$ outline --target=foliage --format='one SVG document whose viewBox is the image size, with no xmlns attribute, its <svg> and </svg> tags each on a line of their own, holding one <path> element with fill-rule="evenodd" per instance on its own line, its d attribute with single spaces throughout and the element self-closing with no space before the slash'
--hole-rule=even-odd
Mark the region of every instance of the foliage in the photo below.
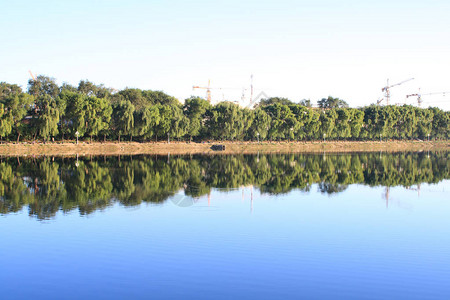
<svg viewBox="0 0 450 300">
<path fill-rule="evenodd" d="M 270 97 L 272 98 L 263 99 L 262 98 L 258 106 L 263 106 L 270 105 L 278 103 L 278 104 L 289 105 L 293 104 L 294 103 L 290 100 L 286 98 L 280 97 Z"/>
<path fill-rule="evenodd" d="M 119 140 L 121 135 L 130 135 L 131 139 L 134 128 L 134 116 L 135 108 L 133 104 L 128 100 L 122 101 L 117 105 L 113 106 L 113 118 L 112 116 L 113 121 L 114 131 L 118 134 Z"/>
<path fill-rule="evenodd" d="M 435 183 L 450 178 L 449 154 L 445 152 L 431 153 L 373 154 L 369 153 L 355 154 L 309 155 L 300 154 L 193 156 L 170 157 L 150 156 L 131 157 L 125 156 L 118 157 L 42 158 L 5 158 L 0 163 L 0 214 L 15 213 L 28 206 L 29 214 L 39 219 L 50 219 L 59 211 L 68 212 L 77 209 L 82 214 L 88 214 L 112 205 L 116 202 L 126 206 L 134 206 L 143 203 L 162 203 L 180 190 L 193 198 L 208 194 L 213 188 L 231 189 L 252 185 L 263 193 L 274 194 L 286 193 L 294 189 L 308 191 L 315 186 L 321 193 L 329 194 L 343 192 L 350 184 L 359 184 L 390 187 L 419 185 L 423 183 Z"/>
<path fill-rule="evenodd" d="M 338 98 L 334 98 L 330 96 L 327 98 L 323 98 L 317 102 L 319 108 L 347 108 L 348 106 L 348 105 L 345 101 Z"/>
<path fill-rule="evenodd" d="M 130 88 L 116 91 L 101 84 L 97 85 L 87 80 L 81 80 L 77 87 L 64 83 L 59 87 L 53 78 L 41 75 L 29 81 L 26 94 L 18 85 L 0 82 L 0 137 L 6 141 L 39 139 L 47 141 L 51 138 L 58 139 L 75 138 L 75 131 L 82 138 L 88 136 L 91 140 L 100 138 L 113 140 L 122 136 L 141 141 L 173 139 L 193 141 L 212 140 L 260 140 L 327 140 L 432 139 L 448 139 L 450 130 L 450 113 L 436 108 L 421 108 L 410 106 L 368 106 L 356 109 L 350 108 L 344 100 L 329 96 L 318 101 L 319 108 L 312 108 L 310 100 L 304 99 L 297 104 L 286 98 L 278 97 L 263 99 L 255 109 L 243 108 L 231 102 L 223 102 L 213 105 L 200 97 L 191 97 L 185 100 L 183 105 L 175 98 L 160 91 L 145 90 Z"/>
</svg>

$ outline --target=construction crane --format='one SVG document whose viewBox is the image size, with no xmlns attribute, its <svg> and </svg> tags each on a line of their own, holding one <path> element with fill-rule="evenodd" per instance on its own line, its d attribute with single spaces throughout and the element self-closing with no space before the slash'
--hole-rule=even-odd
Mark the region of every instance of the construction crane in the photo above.
<svg viewBox="0 0 450 300">
<path fill-rule="evenodd" d="M 423 99 L 422 101 L 422 96 L 435 95 L 440 95 L 444 96 L 447 94 L 445 93 L 450 93 L 450 92 L 435 92 L 423 94 L 420 92 L 420 88 L 419 91 L 419 92 L 414 94 L 406 95 L 406 98 L 413 97 L 417 97 L 418 106 L 420 107 L 421 103 L 422 105 Z"/>
<path fill-rule="evenodd" d="M 193 90 L 198 89 L 206 89 L 206 97 L 208 102 L 211 103 L 211 90 L 238 90 L 242 88 L 229 88 L 211 87 L 210 84 L 210 80 L 208 80 L 208 86 L 204 87 L 200 86 L 193 86 Z M 244 87 L 242 90 L 243 95 L 244 94 L 246 89 Z M 232 101 L 230 102 L 238 103 L 238 101 Z M 224 99 L 224 94 L 223 97 Z"/>
<path fill-rule="evenodd" d="M 36 78 L 31 71 L 30 69 L 29 71 L 28 71 L 33 80 L 36 81 Z"/>
<path fill-rule="evenodd" d="M 208 80 L 208 85 L 207 87 L 193 86 L 193 90 L 198 89 L 206 89 L 206 97 L 209 103 L 211 103 L 211 90 L 212 88 L 210 86 L 210 80 Z"/>
<path fill-rule="evenodd" d="M 385 94 L 384 96 L 386 100 L 386 105 L 389 105 L 390 97 L 390 88 L 400 85 L 409 81 L 413 80 L 415 78 L 410 78 L 401 82 L 391 85 L 389 85 L 389 79 L 387 79 L 387 84 L 386 86 L 382 88 L 382 92 L 385 92 Z M 379 105 L 383 100 L 382 98 L 381 100 L 377 100 L 377 104 Z"/>
</svg>

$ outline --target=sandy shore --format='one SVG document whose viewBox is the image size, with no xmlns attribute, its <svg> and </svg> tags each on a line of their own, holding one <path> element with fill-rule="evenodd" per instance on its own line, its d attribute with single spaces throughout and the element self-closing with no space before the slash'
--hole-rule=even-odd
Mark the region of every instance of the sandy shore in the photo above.
<svg viewBox="0 0 450 300">
<path fill-rule="evenodd" d="M 102 143 L 98 142 L 90 143 L 79 143 L 78 145 L 72 142 L 62 143 L 22 143 L 18 144 L 10 143 L 0 145 L 0 155 L 5 156 L 48 155 L 125 155 L 151 154 L 247 154 L 260 152 L 261 153 L 308 153 L 327 152 L 331 153 L 352 152 L 393 152 L 416 151 L 450 151 L 450 141 L 427 142 L 415 141 L 396 141 L 378 142 L 374 141 L 368 142 L 342 142 L 332 141 L 330 142 L 264 142 L 260 143 L 254 142 L 220 142 L 198 143 L 175 142 L 143 143 L 132 142 L 116 143 L 112 142 Z M 225 145 L 226 151 L 214 151 L 210 149 L 213 144 L 220 144 Z"/>
</svg>

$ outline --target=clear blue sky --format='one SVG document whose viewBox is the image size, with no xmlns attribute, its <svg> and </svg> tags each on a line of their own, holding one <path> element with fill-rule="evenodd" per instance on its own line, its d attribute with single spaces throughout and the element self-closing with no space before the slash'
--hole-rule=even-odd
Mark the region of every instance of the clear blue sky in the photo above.
<svg viewBox="0 0 450 300">
<path fill-rule="evenodd" d="M 297 101 L 307 97 L 314 101 L 330 95 L 347 100 L 353 107 L 372 103 L 382 96 L 381 89 L 388 78 L 394 83 L 412 77 L 416 79 L 392 90 L 392 102 L 405 102 L 405 94 L 416 93 L 420 87 L 423 93 L 450 91 L 449 69 L 450 65 L 450 1 L 321 1 L 190 1 L 12 1 L 0 0 L 2 39 L 0 43 L 0 80 L 25 86 L 29 78 L 28 70 L 56 78 L 58 82 L 78 83 L 81 78 L 116 88 L 132 87 L 161 90 L 182 99 L 192 95 L 204 96 L 204 91 L 192 91 L 192 85 L 205 85 L 210 78 L 211 84 L 218 87 L 248 87 L 253 73 L 256 93 L 263 90 L 270 96 L 285 96 Z M 437 96 L 423 97 L 425 102 L 450 109 L 450 94 L 445 97 Z M 225 98 L 240 98 L 240 89 L 213 93 L 215 100 Z"/>
</svg>

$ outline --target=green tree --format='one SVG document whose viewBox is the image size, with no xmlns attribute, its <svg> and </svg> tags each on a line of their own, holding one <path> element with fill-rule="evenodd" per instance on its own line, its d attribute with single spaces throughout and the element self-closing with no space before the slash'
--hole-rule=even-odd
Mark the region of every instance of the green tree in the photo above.
<svg viewBox="0 0 450 300">
<path fill-rule="evenodd" d="M 396 137 L 401 139 L 408 138 L 412 138 L 417 124 L 417 120 L 414 108 L 410 106 L 405 105 L 405 106 L 400 107 L 398 111 L 398 115 L 396 127 Z"/>
<path fill-rule="evenodd" d="M 335 125 L 338 115 L 336 111 L 337 110 L 326 110 L 328 111 L 323 111 L 320 115 L 320 120 L 321 126 L 320 128 L 321 136 L 327 138 L 331 138 L 331 139 L 336 137 L 336 132 L 334 131 Z"/>
<path fill-rule="evenodd" d="M 423 109 L 417 108 L 415 114 L 417 118 L 417 125 L 415 129 L 415 136 L 419 138 L 425 139 L 428 138 L 432 131 L 433 121 L 433 119 L 434 115 L 432 110 L 428 109 Z"/>
<path fill-rule="evenodd" d="M 1 140 L 0 141 L 3 142 L 3 138 L 10 134 L 12 130 L 13 120 L 11 116 L 5 109 L 4 103 L 0 103 L 0 136 Z"/>
<path fill-rule="evenodd" d="M 352 111 L 349 109 L 344 108 L 340 108 L 335 110 L 337 114 L 333 136 L 341 139 L 345 139 L 351 137 L 351 127 Z"/>
<path fill-rule="evenodd" d="M 42 138 L 47 141 L 52 137 L 56 136 L 59 132 L 58 128 L 58 124 L 60 119 L 61 112 L 57 100 L 53 98 L 48 95 L 44 95 L 37 98 L 36 103 L 36 112 L 34 118 L 35 123 L 37 131 Z"/>
<path fill-rule="evenodd" d="M 4 82 L 0 82 L 0 100 L 1 100 L 8 97 L 22 94 L 22 90 L 20 86 L 15 84 L 11 84 Z"/>
<path fill-rule="evenodd" d="M 205 119 L 206 111 L 211 108 L 211 104 L 207 101 L 199 97 L 193 97 L 186 99 L 184 104 L 183 109 L 185 115 L 189 120 L 189 125 L 187 133 L 191 142 L 192 138 L 199 136 L 202 129 L 205 125 Z"/>
<path fill-rule="evenodd" d="M 264 106 L 276 104 L 289 105 L 293 104 L 294 103 L 290 100 L 286 98 L 280 97 L 272 97 L 265 99 L 261 99 L 260 103 L 259 104 L 260 106 Z"/>
<path fill-rule="evenodd" d="M 126 101 L 122 101 L 117 105 L 114 106 L 113 109 L 112 117 L 114 130 L 118 136 L 119 143 L 121 135 L 130 135 L 130 140 L 132 139 L 132 135 L 134 128 L 134 115 L 135 109 L 133 104 L 128 100 Z"/>
<path fill-rule="evenodd" d="M 104 98 L 108 97 L 113 93 L 113 89 L 109 88 L 106 88 L 103 84 L 97 85 L 87 80 L 81 80 L 79 83 L 77 90 L 81 93 L 89 97 L 94 96 L 98 98 Z"/>
<path fill-rule="evenodd" d="M 269 137 L 272 141 L 272 139 L 285 139 L 294 137 L 294 129 L 296 126 L 297 121 L 294 115 L 288 106 L 283 104 L 276 103 L 272 105 L 268 105 L 263 108 L 270 117 L 271 119 L 271 125 L 269 131 Z"/>
<path fill-rule="evenodd" d="M 237 138 L 240 132 L 239 129 L 242 124 L 239 123 L 242 122 L 242 117 L 241 110 L 238 105 L 230 102 L 221 102 L 210 109 L 207 113 L 207 118 L 206 125 L 209 129 L 208 136 L 211 138 L 218 140 L 233 140 Z"/>
<path fill-rule="evenodd" d="M 97 136 L 102 131 L 109 129 L 109 125 L 111 118 L 112 108 L 108 100 L 104 98 L 99 98 L 92 96 L 87 98 L 86 109 L 86 132 L 90 137 L 91 142 L 93 136 Z"/>
<path fill-rule="evenodd" d="M 181 109 L 177 106 L 175 106 L 174 113 L 175 111 L 174 116 L 172 119 L 172 123 L 170 132 L 170 136 L 173 138 L 181 139 L 182 138 L 188 133 L 190 123 L 189 119 L 185 116 L 183 114 Z"/>
<path fill-rule="evenodd" d="M 431 134 L 434 138 L 441 139 L 447 139 L 449 138 L 450 126 L 450 116 L 449 112 L 446 112 L 438 108 L 429 108 L 432 110 L 433 114 L 432 130 Z"/>
<path fill-rule="evenodd" d="M 167 137 L 169 142 L 170 136 L 170 131 L 172 124 L 173 112 L 170 106 L 164 105 L 157 105 L 159 113 L 159 120 L 158 124 L 156 128 L 156 138 L 157 140 L 158 136 L 163 138 Z"/>
<path fill-rule="evenodd" d="M 144 140 L 149 139 L 156 136 L 156 131 L 160 121 L 160 115 L 158 106 L 154 105 L 147 107 L 140 111 L 136 112 L 135 124 L 137 133 L 137 135 L 141 136 Z"/>
<path fill-rule="evenodd" d="M 312 107 L 312 104 L 310 99 L 304 99 L 300 101 L 299 104 L 299 105 L 304 106 L 310 108 Z"/>
<path fill-rule="evenodd" d="M 180 105 L 179 101 L 174 97 L 168 95 L 163 92 L 159 91 L 144 90 L 127 88 L 113 95 L 112 102 L 117 104 L 124 100 L 128 100 L 134 105 L 136 110 L 140 111 L 151 105 L 163 104 L 161 105 Z"/>
<path fill-rule="evenodd" d="M 318 107 L 321 108 L 347 108 L 348 106 L 347 102 L 338 98 L 334 98 L 330 96 L 327 98 L 322 98 L 322 99 L 318 101 Z"/>
<path fill-rule="evenodd" d="M 60 86 L 59 90 L 60 92 L 60 94 L 65 91 L 68 92 L 72 92 L 77 93 L 77 91 L 78 91 L 76 87 L 69 84 L 65 82 Z"/>
<path fill-rule="evenodd" d="M 354 139 L 359 138 L 361 130 L 362 130 L 364 122 L 364 112 L 359 109 L 352 109 L 350 110 L 351 114 L 350 124 L 351 130 L 351 135 Z"/>
<path fill-rule="evenodd" d="M 87 130 L 88 126 L 87 122 L 88 106 L 88 98 L 86 95 L 75 92 L 68 90 L 63 90 L 60 95 L 60 97 L 66 104 L 66 110 L 64 115 L 61 121 L 61 130 L 63 134 L 71 135 L 73 139 L 75 136 L 75 132 L 78 132 L 79 137 L 83 137 Z"/>
<path fill-rule="evenodd" d="M 46 95 L 50 96 L 52 98 L 56 98 L 59 93 L 59 88 L 54 78 L 47 77 L 47 76 L 40 75 L 35 79 L 30 79 L 28 82 L 28 93 L 37 97 L 42 97 Z"/>
<path fill-rule="evenodd" d="M 261 107 L 257 107 L 253 112 L 253 121 L 249 129 L 249 136 L 254 139 L 259 139 L 264 140 L 267 138 L 271 122 L 271 118 L 270 117 Z"/>
<path fill-rule="evenodd" d="M 31 106 L 34 102 L 34 98 L 28 94 L 24 93 L 12 95 L 3 98 L 0 101 L 4 106 L 6 114 L 6 118 L 12 122 L 12 130 L 15 134 L 17 138 L 18 143 L 20 139 L 20 136 L 26 134 L 30 128 L 24 119 L 27 115 Z"/>
</svg>

